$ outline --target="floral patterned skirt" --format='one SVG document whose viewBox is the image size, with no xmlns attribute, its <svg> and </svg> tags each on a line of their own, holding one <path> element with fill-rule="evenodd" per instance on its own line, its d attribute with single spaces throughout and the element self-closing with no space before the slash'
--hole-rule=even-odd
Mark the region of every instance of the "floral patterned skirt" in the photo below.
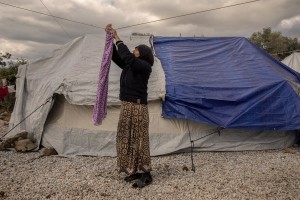
<svg viewBox="0 0 300 200">
<path fill-rule="evenodd" d="M 151 172 L 151 164 L 149 142 L 149 116 L 148 109 L 147 105 L 129 102 L 123 101 L 121 106 L 120 115 L 118 126 L 116 142 L 117 154 L 117 164 L 119 169 L 119 173 L 124 172 L 129 175 L 133 174 L 139 171 L 147 172 Z"/>
</svg>

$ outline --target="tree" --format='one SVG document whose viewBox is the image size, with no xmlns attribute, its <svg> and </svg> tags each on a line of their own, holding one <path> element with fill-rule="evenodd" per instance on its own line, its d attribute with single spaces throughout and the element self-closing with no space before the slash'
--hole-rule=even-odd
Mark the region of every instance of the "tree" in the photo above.
<svg viewBox="0 0 300 200">
<path fill-rule="evenodd" d="M 281 32 L 272 32 L 272 30 L 269 26 L 268 28 L 264 28 L 262 32 L 256 32 L 251 35 L 249 39 L 252 42 L 258 46 L 262 48 L 269 53 L 274 57 L 280 60 L 284 59 L 286 56 L 290 55 L 293 51 L 298 50 L 300 49 L 300 43 L 297 38 L 291 38 L 284 36 L 283 36 Z"/>
<path fill-rule="evenodd" d="M 3 61 L 6 59 L 10 59 L 11 55 L 12 54 L 8 53 L 4 54 L 0 53 L 0 64 L 3 68 L 4 67 L 6 66 L 6 62 Z"/>
<path fill-rule="evenodd" d="M 28 61 L 22 58 L 21 59 L 17 58 L 16 60 L 11 60 L 11 58 L 12 54 L 8 53 L 2 54 L 1 52 L 0 54 L 0 67 L 1 65 L 0 72 L 0 79 L 5 79 L 5 77 L 9 81 L 12 79 L 14 79 L 17 73 L 18 69 L 19 66 L 22 65 L 27 64 Z"/>
<path fill-rule="evenodd" d="M 14 85 L 16 80 L 16 76 L 18 71 L 18 67 L 21 65 L 27 64 L 28 61 L 22 58 L 21 59 L 17 58 L 16 60 L 11 60 L 11 58 L 12 54 L 8 53 L 2 54 L 1 52 L 0 55 L 0 65 L 2 66 L 0 69 L 0 79 L 7 79 L 8 83 Z"/>
</svg>

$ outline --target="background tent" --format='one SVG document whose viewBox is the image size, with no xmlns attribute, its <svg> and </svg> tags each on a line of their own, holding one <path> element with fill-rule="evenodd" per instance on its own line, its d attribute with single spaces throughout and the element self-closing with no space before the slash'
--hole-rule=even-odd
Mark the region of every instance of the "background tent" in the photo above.
<svg viewBox="0 0 300 200">
<path fill-rule="evenodd" d="M 296 52 L 292 53 L 290 56 L 286 57 L 283 61 L 282 59 L 282 63 L 283 63 L 288 66 L 294 70 L 298 72 L 300 72 L 300 52 Z"/>
<path fill-rule="evenodd" d="M 7 137 L 12 135 L 21 130 L 27 130 L 37 143 L 47 147 L 52 146 L 62 155 L 92 155 L 115 156 L 115 139 L 119 114 L 119 107 L 120 103 L 118 99 L 120 70 L 113 62 L 109 73 L 108 113 L 101 126 L 94 126 L 92 122 L 92 109 L 96 95 L 99 69 L 104 45 L 104 37 L 99 35 L 87 35 L 73 40 L 55 51 L 50 55 L 19 68 L 17 83 L 16 102 L 10 123 L 10 127 L 16 124 L 33 111 L 48 100 L 46 104 L 35 112 L 11 133 Z M 149 83 L 150 144 L 151 155 L 161 155 L 176 152 L 190 147 L 190 135 L 193 140 L 217 131 L 217 127 L 183 119 L 168 119 L 162 118 L 161 101 L 165 95 L 165 75 L 159 60 L 156 57 Z M 195 141 L 195 146 L 198 150 L 215 151 L 242 150 L 254 150 L 284 148 L 294 143 L 295 137 L 295 131 L 255 131 L 235 129 L 226 129 L 221 131 L 221 135 L 213 134 L 200 140 Z M 140 43 L 149 44 L 149 37 L 129 37 L 123 38 L 126 44 L 132 49 Z M 53 94 L 59 94 L 53 99 Z"/>
</svg>

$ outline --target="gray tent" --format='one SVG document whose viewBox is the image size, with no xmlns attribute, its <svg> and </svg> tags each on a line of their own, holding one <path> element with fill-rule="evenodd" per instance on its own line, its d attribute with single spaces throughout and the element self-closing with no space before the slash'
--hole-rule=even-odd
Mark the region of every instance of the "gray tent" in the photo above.
<svg viewBox="0 0 300 200">
<path fill-rule="evenodd" d="M 6 137 L 12 136 L 21 130 L 27 130 L 38 145 L 55 148 L 60 155 L 89 155 L 116 156 L 115 139 L 119 114 L 120 103 L 118 99 L 119 91 L 119 78 L 121 70 L 112 62 L 109 76 L 108 113 L 101 126 L 92 125 L 92 111 L 96 95 L 98 80 L 98 75 L 102 56 L 105 37 L 98 35 L 88 35 L 75 39 L 56 50 L 50 55 L 19 68 L 17 83 L 16 102 L 10 123 L 11 128 L 41 105 L 43 105 Z M 185 150 L 190 147 L 190 139 L 194 140 L 214 132 L 216 133 L 195 141 L 195 149 L 201 151 L 232 151 L 273 149 L 284 148 L 293 144 L 295 140 L 295 131 L 262 131 L 227 129 L 220 131 L 220 136 L 216 131 L 217 127 L 185 120 L 175 119 L 165 119 L 161 117 L 161 102 L 164 98 L 165 92 L 165 78 L 160 62 L 156 57 L 149 83 L 150 144 L 151 155 L 162 155 Z M 130 49 L 142 43 L 149 44 L 149 37 L 129 37 L 123 39 Z M 56 98 L 52 98 L 53 94 L 57 94 Z"/>
<path fill-rule="evenodd" d="M 286 57 L 283 61 L 282 59 L 282 63 L 283 63 L 291 68 L 296 71 L 300 73 L 300 52 L 296 52 L 292 53 L 290 56 Z"/>
</svg>

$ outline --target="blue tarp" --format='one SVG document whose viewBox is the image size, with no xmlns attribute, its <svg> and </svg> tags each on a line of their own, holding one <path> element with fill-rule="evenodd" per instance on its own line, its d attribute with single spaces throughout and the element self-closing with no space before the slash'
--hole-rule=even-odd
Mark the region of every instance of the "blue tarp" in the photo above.
<svg viewBox="0 0 300 200">
<path fill-rule="evenodd" d="M 296 92 L 295 92 L 300 83 L 300 74 L 294 71 L 282 63 L 273 58 L 264 51 L 242 37 L 189 38 L 181 37 L 154 37 L 154 47 L 156 55 L 161 61 L 166 77 L 166 98 L 163 104 L 163 116 L 166 118 L 176 118 L 187 119 L 227 128 L 235 128 L 265 130 L 293 130 L 300 129 L 300 99 Z"/>
</svg>

